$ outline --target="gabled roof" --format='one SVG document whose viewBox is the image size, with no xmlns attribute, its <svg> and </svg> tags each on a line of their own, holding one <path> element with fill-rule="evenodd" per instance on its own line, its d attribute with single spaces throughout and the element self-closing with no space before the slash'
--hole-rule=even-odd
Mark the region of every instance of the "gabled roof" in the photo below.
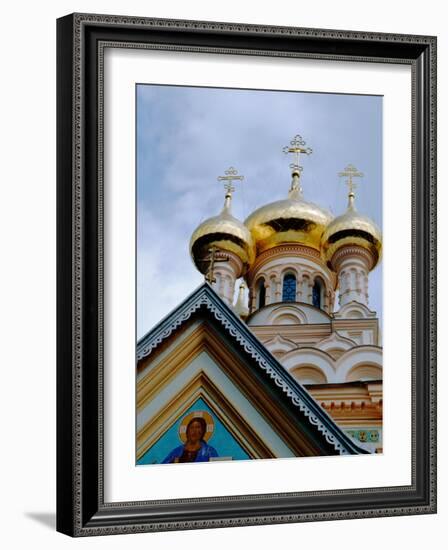
<svg viewBox="0 0 448 550">
<path fill-rule="evenodd" d="M 150 355 L 155 349 L 185 323 L 194 317 L 204 313 L 236 344 L 243 353 L 251 358 L 250 364 L 256 369 L 265 383 L 269 384 L 275 392 L 281 391 L 284 396 L 282 400 L 288 408 L 296 416 L 306 419 L 308 430 L 320 439 L 324 439 L 328 447 L 333 449 L 334 454 L 369 454 L 368 450 L 359 446 L 347 435 L 341 430 L 333 420 L 316 402 L 297 380 L 293 378 L 248 328 L 222 300 L 208 283 L 203 283 L 177 307 L 137 342 L 137 358 L 139 362 Z"/>
</svg>

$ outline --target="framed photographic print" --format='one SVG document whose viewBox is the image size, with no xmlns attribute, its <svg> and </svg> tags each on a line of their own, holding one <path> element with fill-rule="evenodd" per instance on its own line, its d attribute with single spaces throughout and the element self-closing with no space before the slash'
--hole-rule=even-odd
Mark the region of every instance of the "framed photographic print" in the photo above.
<svg viewBox="0 0 448 550">
<path fill-rule="evenodd" d="M 58 19 L 58 531 L 79 536 L 436 512 L 435 363 L 436 38 L 429 37 L 81 14 Z"/>
</svg>

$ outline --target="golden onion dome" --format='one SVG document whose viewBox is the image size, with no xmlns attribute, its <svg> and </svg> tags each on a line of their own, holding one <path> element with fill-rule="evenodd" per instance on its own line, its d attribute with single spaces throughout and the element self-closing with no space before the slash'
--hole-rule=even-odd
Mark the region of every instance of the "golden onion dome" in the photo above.
<svg viewBox="0 0 448 550">
<path fill-rule="evenodd" d="M 296 243 L 311 247 L 320 251 L 321 237 L 326 227 L 333 218 L 331 213 L 317 205 L 303 200 L 302 191 L 299 181 L 300 176 L 299 172 L 294 171 L 288 198 L 267 204 L 256 210 L 245 220 L 245 224 L 252 234 L 258 253 L 281 244 Z"/>
<path fill-rule="evenodd" d="M 345 246 L 350 245 L 357 245 L 369 251 L 372 257 L 372 270 L 376 265 L 380 259 L 382 243 L 382 237 L 381 232 L 377 225 L 367 217 L 358 213 L 355 206 L 354 197 L 354 193 L 350 191 L 347 211 L 342 215 L 334 219 L 327 227 L 322 237 L 322 252 L 326 262 L 331 268 L 331 261 L 336 251 Z"/>
<path fill-rule="evenodd" d="M 234 253 L 243 262 L 243 269 L 241 274 L 242 276 L 253 263 L 255 259 L 255 248 L 251 234 L 245 225 L 231 214 L 231 193 L 227 192 L 223 209 L 219 215 L 210 218 L 201 223 L 195 230 L 192 235 L 190 241 L 190 253 L 197 269 L 202 273 L 206 273 L 208 266 L 208 262 L 204 261 L 210 254 L 210 249 L 215 246 L 219 251 Z"/>
</svg>

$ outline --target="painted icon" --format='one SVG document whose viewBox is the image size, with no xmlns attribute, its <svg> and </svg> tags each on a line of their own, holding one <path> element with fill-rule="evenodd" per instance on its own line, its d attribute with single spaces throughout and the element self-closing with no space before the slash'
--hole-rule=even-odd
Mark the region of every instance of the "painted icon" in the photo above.
<svg viewBox="0 0 448 550">
<path fill-rule="evenodd" d="M 179 436 L 183 443 L 171 451 L 162 462 L 165 463 L 207 462 L 214 457 L 218 457 L 217 451 L 210 445 L 207 442 L 212 435 L 214 430 L 214 422 L 212 416 L 206 411 L 193 411 L 184 417 L 179 428 Z"/>
</svg>

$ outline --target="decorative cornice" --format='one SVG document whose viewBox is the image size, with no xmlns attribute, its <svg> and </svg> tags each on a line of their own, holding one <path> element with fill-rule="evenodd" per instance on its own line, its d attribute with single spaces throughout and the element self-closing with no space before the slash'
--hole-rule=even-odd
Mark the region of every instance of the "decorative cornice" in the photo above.
<svg viewBox="0 0 448 550">
<path fill-rule="evenodd" d="M 280 334 L 274 334 L 276 335 L 272 338 L 264 342 L 265 347 L 270 348 L 272 348 L 277 345 L 284 345 L 288 347 L 290 352 L 292 349 L 296 349 L 298 346 L 295 342 L 289 339 L 285 338 Z"/>
<path fill-rule="evenodd" d="M 251 280 L 259 269 L 269 261 L 276 258 L 295 256 L 299 258 L 302 257 L 306 257 L 315 261 L 321 266 L 325 267 L 320 255 L 319 251 L 306 246 L 293 244 L 283 244 L 266 250 L 260 253 L 257 257 L 253 265 L 247 275 L 248 280 Z"/>
<path fill-rule="evenodd" d="M 335 322 L 344 321 L 352 321 L 357 322 L 369 319 L 376 320 L 377 322 L 377 313 L 369 309 L 366 305 L 356 301 L 352 301 L 345 304 L 338 309 L 333 315 Z M 354 311 L 361 311 L 363 316 L 355 318 L 351 317 L 347 317 L 347 312 Z"/>
<path fill-rule="evenodd" d="M 370 271 L 374 264 L 376 259 L 371 252 L 362 247 L 354 245 L 348 245 L 350 246 L 345 246 L 337 250 L 334 254 L 332 258 L 332 264 L 337 272 L 338 271 L 342 262 L 349 257 L 357 257 L 362 259 L 367 262 L 367 269 Z"/>
<path fill-rule="evenodd" d="M 353 340 L 343 336 L 338 333 L 335 329 L 331 334 L 331 335 L 320 340 L 313 345 L 318 348 L 325 351 L 325 345 L 340 344 L 348 346 L 344 348 L 339 348 L 345 351 L 359 345 Z"/>
<path fill-rule="evenodd" d="M 228 257 L 228 261 L 218 262 L 215 263 L 215 271 L 232 272 L 237 279 L 240 276 L 243 270 L 243 261 L 236 254 L 231 251 L 226 250 L 221 252 L 222 255 Z"/>
</svg>

